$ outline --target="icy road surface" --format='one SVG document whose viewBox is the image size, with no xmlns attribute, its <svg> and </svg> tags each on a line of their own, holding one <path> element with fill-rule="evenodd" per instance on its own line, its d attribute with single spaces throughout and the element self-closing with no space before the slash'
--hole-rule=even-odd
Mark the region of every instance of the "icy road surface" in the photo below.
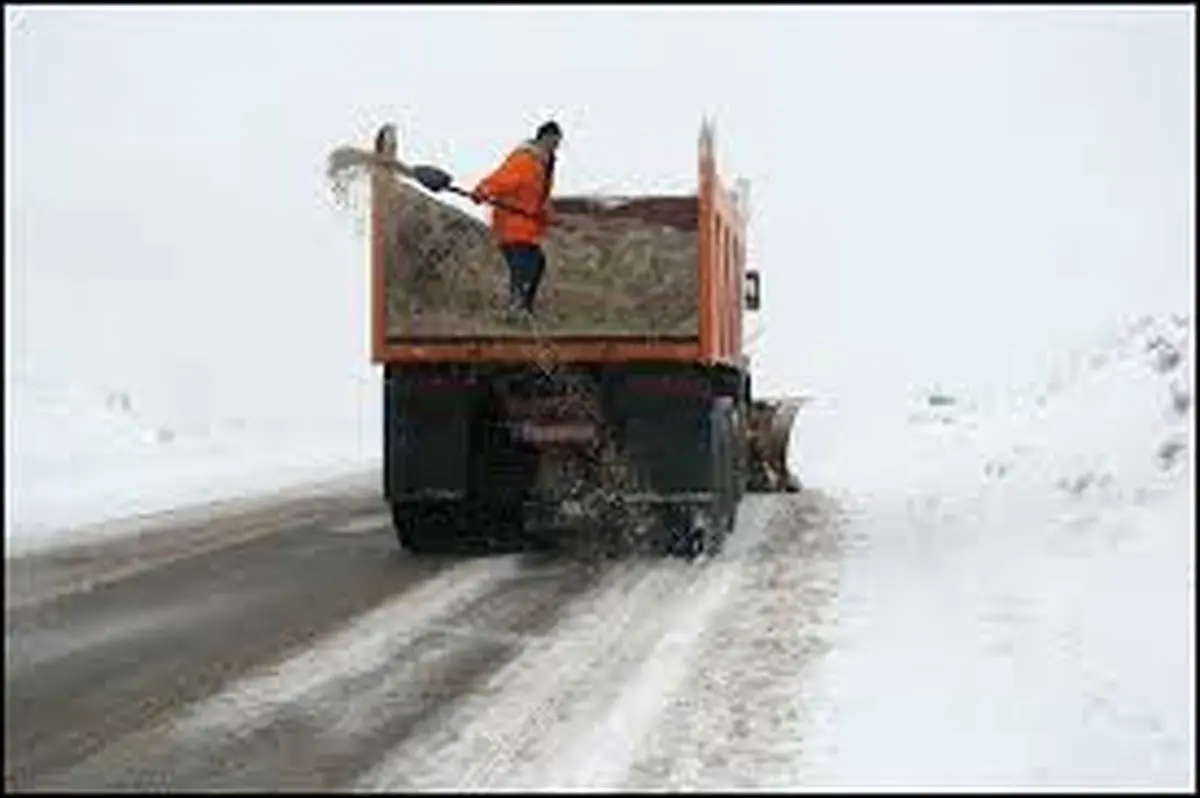
<svg viewBox="0 0 1200 798">
<path fill-rule="evenodd" d="M 8 562 L 6 717 L 6 788 L 342 788 L 377 789 L 735 783 L 797 784 L 803 743 L 801 697 L 791 687 L 824 650 L 823 622 L 837 588 L 838 527 L 834 507 L 819 496 L 747 498 L 737 534 L 721 558 L 696 566 L 654 559 L 617 561 L 597 566 L 533 555 L 420 560 L 398 553 L 378 501 L 363 493 L 312 507 L 288 505 L 150 540 L 176 539 L 168 550 L 149 553 L 134 574 L 109 540 L 86 552 L 43 553 Z"/>
<path fill-rule="evenodd" d="M 901 509 L 892 525 L 850 515 L 814 491 L 794 497 L 748 496 L 727 551 L 699 566 L 640 558 L 594 566 L 537 555 L 460 559 L 417 559 L 398 552 L 378 502 L 370 493 L 255 510 L 146 537 L 132 545 L 109 539 L 84 550 L 36 554 L 7 562 L 5 754 L 7 789 L 660 789 L 928 787 L 1065 784 L 1180 787 L 1192 783 L 1192 708 L 1187 587 L 1163 561 L 1181 549 L 1128 542 L 1134 526 L 1072 524 L 1049 541 L 1076 562 L 1073 573 L 1025 540 L 986 543 L 961 520 Z M 1080 550 L 1123 538 L 1129 562 L 1089 568 Z M 1184 532 L 1166 504 L 1140 518 L 1165 532 Z"/>
</svg>

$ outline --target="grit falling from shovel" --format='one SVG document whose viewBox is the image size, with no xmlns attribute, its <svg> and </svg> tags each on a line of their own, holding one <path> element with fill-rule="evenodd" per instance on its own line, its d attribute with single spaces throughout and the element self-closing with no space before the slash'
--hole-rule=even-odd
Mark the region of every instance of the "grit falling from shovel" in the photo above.
<svg viewBox="0 0 1200 798">
<path fill-rule="evenodd" d="M 329 154 L 326 171 L 335 195 L 343 199 L 347 194 L 349 183 L 374 167 L 387 169 L 415 182 L 432 193 L 449 192 L 472 199 L 470 192 L 456 185 L 451 175 L 441 168 L 431 165 L 409 165 L 386 153 L 374 152 L 351 146 L 340 146 Z M 535 214 L 497 200 L 487 200 L 489 205 L 520 215 L 536 219 Z"/>
</svg>

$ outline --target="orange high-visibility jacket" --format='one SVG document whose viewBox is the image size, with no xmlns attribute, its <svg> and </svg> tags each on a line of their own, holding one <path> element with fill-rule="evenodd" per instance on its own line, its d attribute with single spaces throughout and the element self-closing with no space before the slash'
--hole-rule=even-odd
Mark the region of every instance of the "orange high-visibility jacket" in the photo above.
<svg viewBox="0 0 1200 798">
<path fill-rule="evenodd" d="M 537 244 L 543 236 L 549 220 L 549 199 L 553 177 L 547 174 L 547 164 L 539 150 L 530 142 L 526 142 L 511 153 L 499 168 L 479 182 L 474 192 L 485 200 L 497 200 L 541 218 L 535 218 L 494 207 L 492 213 L 492 233 L 501 244 Z"/>
</svg>

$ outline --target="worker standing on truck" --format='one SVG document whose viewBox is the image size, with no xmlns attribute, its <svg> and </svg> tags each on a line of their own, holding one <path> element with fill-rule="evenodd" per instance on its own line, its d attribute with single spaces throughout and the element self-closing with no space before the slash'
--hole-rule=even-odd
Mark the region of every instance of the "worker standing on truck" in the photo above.
<svg viewBox="0 0 1200 798">
<path fill-rule="evenodd" d="M 553 184 L 557 150 L 562 138 L 562 132 L 557 122 L 549 121 L 538 127 L 534 138 L 519 145 L 493 173 L 481 180 L 470 195 L 475 202 L 499 201 L 512 209 L 493 207 L 492 229 L 507 263 L 510 275 L 510 301 L 512 309 L 532 314 L 536 295 L 547 263 L 540 243 L 551 220 L 550 197 Z"/>
</svg>

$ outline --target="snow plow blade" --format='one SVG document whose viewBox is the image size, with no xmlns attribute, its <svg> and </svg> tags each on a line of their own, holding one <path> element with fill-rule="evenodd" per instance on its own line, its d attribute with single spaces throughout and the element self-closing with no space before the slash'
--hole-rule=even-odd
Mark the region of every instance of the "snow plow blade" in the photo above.
<svg viewBox="0 0 1200 798">
<path fill-rule="evenodd" d="M 747 490 L 752 492 L 785 493 L 799 492 L 801 488 L 799 481 L 788 470 L 788 445 L 796 414 L 803 400 L 798 398 L 754 400 L 751 405 L 747 427 L 747 445 L 748 471 Z"/>
</svg>

